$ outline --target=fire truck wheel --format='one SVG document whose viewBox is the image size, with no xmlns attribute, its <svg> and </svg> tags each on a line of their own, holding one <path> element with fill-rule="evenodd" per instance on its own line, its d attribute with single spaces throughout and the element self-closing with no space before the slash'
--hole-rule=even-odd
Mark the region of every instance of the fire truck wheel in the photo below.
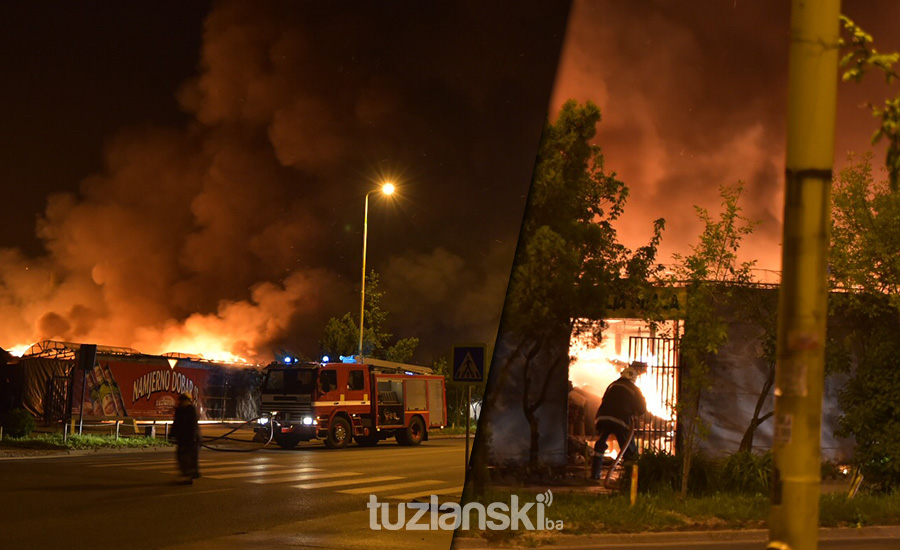
<svg viewBox="0 0 900 550">
<path fill-rule="evenodd" d="M 407 428 L 403 430 L 398 431 L 396 435 L 397 440 L 400 445 L 413 446 L 419 445 L 424 440 L 425 434 L 425 428 L 424 423 L 420 417 L 417 416 L 412 418 Z"/>
<path fill-rule="evenodd" d="M 334 449 L 346 447 L 352 438 L 352 432 L 349 422 L 344 418 L 339 416 L 334 418 L 331 423 L 327 436 L 324 442 L 327 447 Z"/>
</svg>

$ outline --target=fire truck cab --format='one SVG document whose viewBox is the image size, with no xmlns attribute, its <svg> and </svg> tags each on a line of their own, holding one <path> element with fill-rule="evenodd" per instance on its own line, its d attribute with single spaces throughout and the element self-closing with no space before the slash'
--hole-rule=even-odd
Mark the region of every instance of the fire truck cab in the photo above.
<svg viewBox="0 0 900 550">
<path fill-rule="evenodd" d="M 394 436 L 400 445 L 417 445 L 428 438 L 428 429 L 444 427 L 446 420 L 446 403 L 444 378 L 425 367 L 364 358 L 358 363 L 329 363 L 273 364 L 266 367 L 261 389 L 261 418 L 256 430 L 259 437 L 271 437 L 282 448 L 292 448 L 302 441 L 321 439 L 328 448 L 345 448 L 352 439 L 359 445 L 370 446 Z"/>
</svg>

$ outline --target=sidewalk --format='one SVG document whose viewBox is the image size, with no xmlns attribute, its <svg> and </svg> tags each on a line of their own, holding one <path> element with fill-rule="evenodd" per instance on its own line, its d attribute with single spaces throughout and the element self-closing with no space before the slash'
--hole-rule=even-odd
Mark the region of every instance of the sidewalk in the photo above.
<svg viewBox="0 0 900 550">
<path fill-rule="evenodd" d="M 607 548 L 613 545 L 618 546 L 663 544 L 723 542 L 766 542 L 768 538 L 768 530 L 761 529 L 743 530 L 658 532 L 650 533 L 577 535 L 558 534 L 541 536 L 540 541 L 556 550 L 583 548 Z M 896 539 L 900 548 L 900 526 L 874 526 L 859 528 L 819 528 L 819 541 L 832 541 L 871 539 L 875 540 Z M 495 549 L 499 547 L 516 548 L 536 546 L 533 540 L 524 540 L 517 546 L 515 539 L 499 544 L 492 543 L 483 539 L 457 536 L 454 540 L 452 547 L 456 550 L 470 550 Z"/>
</svg>

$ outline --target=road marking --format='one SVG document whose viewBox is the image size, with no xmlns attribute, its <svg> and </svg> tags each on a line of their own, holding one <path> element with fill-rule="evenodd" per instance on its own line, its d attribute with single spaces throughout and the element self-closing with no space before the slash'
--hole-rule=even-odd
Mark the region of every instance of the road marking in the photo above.
<svg viewBox="0 0 900 550">
<path fill-rule="evenodd" d="M 252 472 L 245 472 L 226 474 L 206 475 L 205 477 L 216 479 L 233 479 L 245 477 L 264 476 L 293 473 L 300 473 L 316 471 L 320 469 L 310 468 L 296 468 L 292 469 L 282 469 Z"/>
<path fill-rule="evenodd" d="M 337 491 L 337 492 L 349 494 L 359 494 L 379 492 L 388 491 L 431 484 L 442 484 L 447 482 L 436 480 L 421 480 L 410 482 L 384 485 L 371 487 L 372 486 L 366 487 L 351 489 Z"/>
<path fill-rule="evenodd" d="M 276 468 L 278 464 L 268 463 L 266 464 L 238 465 L 234 466 L 204 466 L 202 469 L 203 472 L 222 472 L 232 470 L 248 469 L 257 470 L 261 470 L 275 466 Z"/>
<path fill-rule="evenodd" d="M 260 470 L 264 470 L 273 466 L 272 464 L 266 464 L 258 465 L 247 465 L 212 467 L 201 467 L 200 470 L 205 475 L 211 473 L 222 473 L 237 470 L 253 471 Z M 169 465 L 155 469 L 160 473 L 178 473 L 176 470 L 172 469 L 173 465 Z M 136 471 L 136 468 L 129 468 Z"/>
<path fill-rule="evenodd" d="M 135 466 L 159 464 L 171 464 L 173 460 L 172 458 L 168 458 L 165 460 L 148 461 L 130 462 L 117 462 L 113 461 L 90 464 L 87 466 L 98 468 L 104 468 L 113 466 L 117 467 L 122 466 Z"/>
<path fill-rule="evenodd" d="M 402 446 L 392 447 L 384 446 L 380 449 L 385 449 L 385 454 L 390 454 L 394 456 L 401 456 L 405 458 L 412 456 L 416 456 L 432 454 L 453 453 L 464 454 L 463 449 L 451 448 L 438 449 L 428 448 L 418 448 L 418 450 L 412 450 L 408 447 Z M 358 447 L 356 450 L 360 450 Z M 364 449 L 362 452 L 366 452 Z"/>
<path fill-rule="evenodd" d="M 276 478 L 259 479 L 249 480 L 253 483 L 261 484 L 280 483 L 296 481 L 302 481 L 340 477 L 357 476 L 362 475 L 361 473 L 351 472 L 342 472 L 338 473 L 327 473 L 304 475 Z"/>
<path fill-rule="evenodd" d="M 246 462 L 205 462 L 201 461 L 199 465 L 212 468 L 229 468 L 233 469 L 238 468 L 263 468 L 269 465 L 267 464 L 256 464 L 250 465 Z M 158 464 L 147 466 L 128 466 L 127 469 L 134 470 L 145 470 L 164 469 L 172 466 L 173 462 L 174 461 L 170 460 L 163 464 Z M 236 464 L 238 466 L 230 466 Z"/>
<path fill-rule="evenodd" d="M 296 488 L 303 489 L 311 489 L 331 487 L 364 483 L 370 483 L 402 479 L 404 477 L 392 476 L 383 476 L 370 478 L 347 480 L 327 482 L 302 484 L 293 486 Z"/>
<path fill-rule="evenodd" d="M 163 460 L 128 462 L 117 462 L 113 461 L 99 462 L 84 465 L 97 468 L 118 467 L 130 467 L 147 466 L 149 467 L 159 465 L 171 464 L 175 461 L 174 457 L 167 457 L 167 459 Z M 213 461 L 209 459 L 203 459 L 199 460 L 199 464 L 236 463 L 229 461 Z"/>
<path fill-rule="evenodd" d="M 399 495 L 395 495 L 388 497 L 389 499 L 410 500 L 421 497 L 435 495 L 457 494 L 462 494 L 464 488 L 462 485 L 457 487 L 452 487 L 439 489 L 435 490 L 412 493 L 408 493 Z"/>
</svg>

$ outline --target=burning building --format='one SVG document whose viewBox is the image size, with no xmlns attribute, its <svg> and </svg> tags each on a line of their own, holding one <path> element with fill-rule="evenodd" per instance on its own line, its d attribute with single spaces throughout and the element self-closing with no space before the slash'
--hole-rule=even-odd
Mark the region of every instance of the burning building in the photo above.
<svg viewBox="0 0 900 550">
<path fill-rule="evenodd" d="M 678 453 L 680 446 L 676 412 L 682 381 L 692 373 L 681 363 L 680 340 L 684 333 L 684 315 L 677 305 L 686 303 L 682 296 L 665 315 L 670 319 L 653 329 L 640 319 L 635 308 L 610 308 L 600 339 L 596 342 L 582 331 L 572 334 L 568 342 L 559 342 L 527 364 L 524 360 L 511 360 L 507 374 L 489 389 L 494 405 L 486 414 L 490 424 L 490 461 L 496 465 L 529 463 L 535 440 L 540 464 L 560 466 L 566 464 L 587 443 L 595 441 L 594 418 L 606 388 L 632 360 L 646 362 L 649 368 L 636 381 L 646 399 L 649 413 L 637 427 L 636 436 L 639 449 Z M 716 354 L 708 356 L 710 386 L 701 393 L 700 415 L 709 430 L 699 443 L 700 450 L 712 457 L 737 452 L 752 431 L 752 451 L 771 449 L 773 430 L 770 411 L 775 407 L 771 382 L 774 366 L 763 354 L 763 331 L 759 326 L 735 314 L 735 310 L 724 307 L 722 316 L 727 322 L 728 338 Z M 827 460 L 842 460 L 850 457 L 852 442 L 834 436 L 841 410 L 836 399 L 847 375 L 833 374 L 826 378 L 822 427 L 822 457 Z M 745 289 L 761 298 L 773 299 L 777 290 L 773 287 L 761 286 Z M 514 355 L 514 351 L 500 341 L 494 364 L 502 364 L 504 354 Z M 608 453 L 615 454 L 618 450 L 612 439 Z M 533 425 L 538 427 L 539 435 L 528 434 Z M 568 368 L 553 368 L 561 362 Z M 529 422 L 528 413 L 538 421 Z"/>
<path fill-rule="evenodd" d="M 129 419 L 140 420 L 171 419 L 178 395 L 186 393 L 193 395 L 202 419 L 215 420 L 234 419 L 245 420 L 257 417 L 259 370 L 248 365 L 213 361 L 180 353 L 149 355 L 130 348 L 96 346 L 96 353 L 87 353 L 92 347 L 70 342 L 42 341 L 32 346 L 19 358 L 9 355 L 0 368 L 0 406 L 4 411 L 19 406 L 48 423 L 80 418 L 91 420 Z"/>
</svg>

